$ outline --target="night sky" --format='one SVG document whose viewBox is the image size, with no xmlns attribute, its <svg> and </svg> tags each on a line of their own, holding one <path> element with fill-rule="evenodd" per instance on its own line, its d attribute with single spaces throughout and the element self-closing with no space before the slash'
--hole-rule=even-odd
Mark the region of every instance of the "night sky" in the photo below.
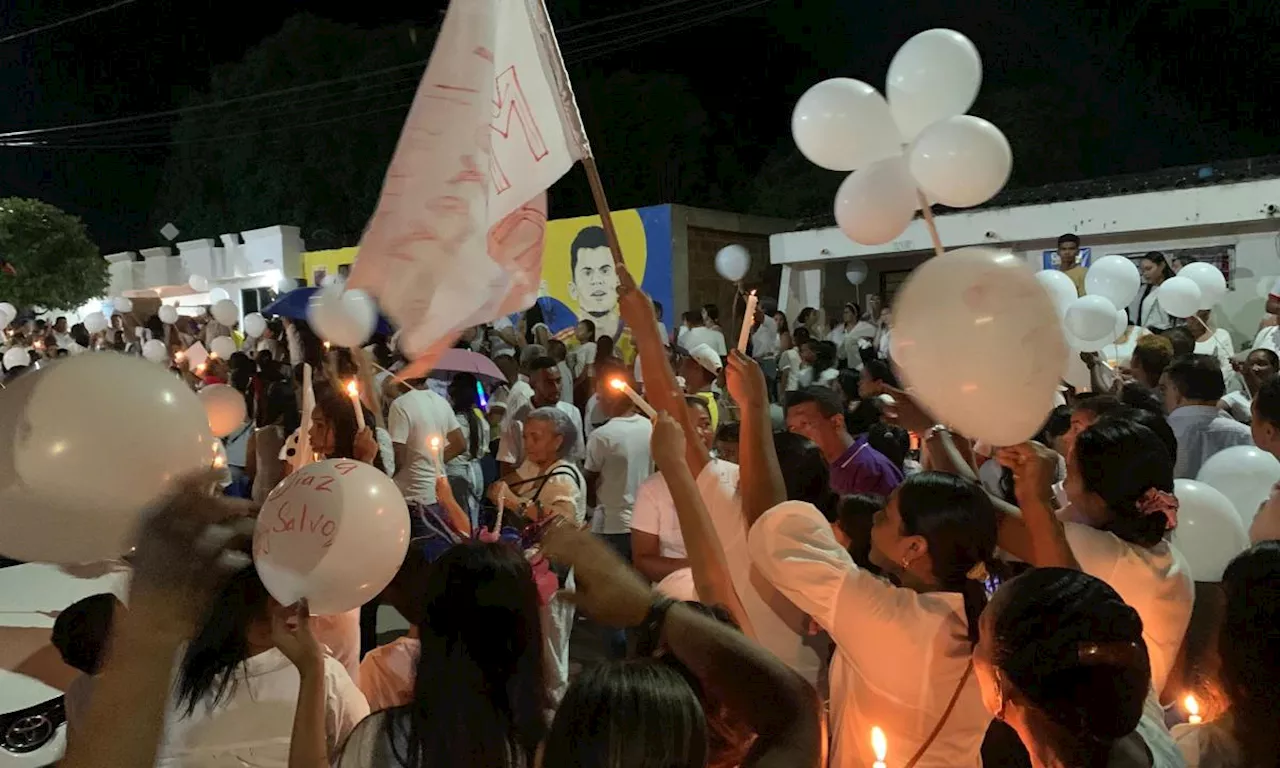
<svg viewBox="0 0 1280 768">
<path fill-rule="evenodd" d="M 673 74 L 687 79 L 713 126 L 705 141 L 722 149 L 720 161 L 698 169 L 710 184 L 736 184 L 755 175 L 769 159 L 791 152 L 788 124 L 792 105 L 808 86 L 827 76 L 850 76 L 880 86 L 894 50 L 911 35 L 934 25 L 956 28 L 974 40 L 984 58 L 984 85 L 973 111 L 1002 127 L 1014 146 L 1014 186 L 1034 185 L 1280 152 L 1280 108 L 1275 75 L 1280 69 L 1280 4 L 1272 0 L 1094 0 L 920 0 L 910 3 L 877 3 L 847 0 L 678 0 L 548 0 L 574 80 L 620 71 Z M 211 69 L 237 60 L 290 16 L 303 10 L 339 22 L 375 27 L 410 21 L 425 28 L 437 22 L 446 3 L 283 1 L 139 0 L 84 20 L 0 44 L 0 80 L 9 98 L 0 119 L 0 133 L 168 110 L 208 87 Z M 157 244 L 151 219 L 167 153 L 169 120 L 112 129 L 76 129 L 61 136 L 135 142 L 146 137 L 161 145 L 141 151 L 0 147 L 0 195 L 39 197 L 84 218 L 103 252 Z M 110 4 L 110 0 L 9 0 L 0 11 L 0 38 Z M 644 109 L 645 104 L 583 103 L 590 133 L 593 113 Z M 614 190 L 615 206 L 668 202 L 702 205 L 702 200 L 632 200 L 626 188 Z M 609 23 L 574 27 L 596 19 L 635 11 Z M 754 202 L 757 213 L 770 213 L 768 199 Z M 601 155 L 602 167 L 627 161 Z M 416 16 L 396 9 L 417 5 Z M 389 158 L 368 158 L 383 167 Z"/>
</svg>

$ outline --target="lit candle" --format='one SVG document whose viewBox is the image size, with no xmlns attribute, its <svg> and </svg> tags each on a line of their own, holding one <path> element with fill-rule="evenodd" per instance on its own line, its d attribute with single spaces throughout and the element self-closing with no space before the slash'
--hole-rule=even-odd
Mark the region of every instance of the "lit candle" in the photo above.
<svg viewBox="0 0 1280 768">
<path fill-rule="evenodd" d="M 430 439 L 429 445 L 439 473 L 444 476 L 445 472 L 442 456 L 442 452 L 441 439 L 437 436 Z"/>
<path fill-rule="evenodd" d="M 872 768 L 886 768 L 885 760 L 887 752 L 887 739 L 882 729 L 877 726 L 872 728 L 871 733 L 872 745 L 876 760 Z"/>
<path fill-rule="evenodd" d="M 610 381 L 610 386 L 619 392 L 626 394 L 638 408 L 646 414 L 651 419 L 655 419 L 658 413 L 637 393 L 623 379 L 614 379 Z"/>
<path fill-rule="evenodd" d="M 181 350 L 177 350 L 174 354 L 173 358 L 175 363 L 182 363 L 185 359 L 185 353 Z"/>
<path fill-rule="evenodd" d="M 206 363 L 201 363 L 196 366 L 195 373 L 202 376 L 205 371 L 206 367 Z"/>
<path fill-rule="evenodd" d="M 324 340 L 323 345 L 323 346 L 326 352 L 330 350 L 331 346 L 330 342 Z"/>
<path fill-rule="evenodd" d="M 738 345 L 738 350 L 745 354 L 754 320 L 754 315 L 758 299 L 755 289 L 747 295 L 745 312 Z"/>
<path fill-rule="evenodd" d="M 1202 723 L 1202 719 L 1197 699 L 1192 695 L 1188 694 L 1184 700 L 1184 707 L 1189 715 L 1188 722 L 1193 725 L 1198 725 Z"/>
<path fill-rule="evenodd" d="M 355 413 L 358 431 L 362 431 L 366 428 L 366 424 L 360 399 L 359 390 L 357 382 L 353 379 L 346 384 L 346 391 L 348 395 L 352 400 L 353 406 Z"/>
<path fill-rule="evenodd" d="M 33 342 L 33 347 L 37 350 L 43 350 L 44 346 L 44 341 L 38 339 Z"/>
</svg>

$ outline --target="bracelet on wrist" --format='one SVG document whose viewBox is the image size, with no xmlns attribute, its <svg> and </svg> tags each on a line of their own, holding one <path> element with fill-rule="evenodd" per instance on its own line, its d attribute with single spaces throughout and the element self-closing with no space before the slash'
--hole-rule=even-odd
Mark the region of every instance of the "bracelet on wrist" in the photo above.
<svg viewBox="0 0 1280 768">
<path fill-rule="evenodd" d="M 922 442 L 927 442 L 940 433 L 950 433 L 950 429 L 944 424 L 938 423 L 940 424 L 935 424 L 925 431 L 921 438 Z"/>
<path fill-rule="evenodd" d="M 633 636 L 635 643 L 634 651 L 636 656 L 641 657 L 651 656 L 657 649 L 661 643 L 662 630 L 669 611 L 678 601 L 668 597 L 656 595 L 644 619 L 635 629 Z"/>
</svg>

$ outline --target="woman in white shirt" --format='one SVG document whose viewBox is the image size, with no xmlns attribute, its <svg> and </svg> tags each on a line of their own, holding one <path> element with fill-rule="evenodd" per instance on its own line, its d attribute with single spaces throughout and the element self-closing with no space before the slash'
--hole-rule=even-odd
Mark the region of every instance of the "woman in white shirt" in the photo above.
<svg viewBox="0 0 1280 768">
<path fill-rule="evenodd" d="M 241 569 L 211 603 L 203 626 L 185 651 L 165 723 L 157 767 L 166 768 L 229 768 L 250 765 L 285 765 L 289 754 L 292 724 L 301 684 L 299 672 L 276 645 L 271 614 L 283 610 L 267 593 L 252 565 Z M 324 701 L 324 729 L 316 737 L 322 739 L 326 753 L 332 756 L 358 722 L 368 714 L 368 704 L 341 664 L 330 656 L 323 659 Z"/>
<path fill-rule="evenodd" d="M 1137 320 L 1136 325 L 1155 331 L 1165 330 L 1173 326 L 1173 320 L 1160 306 L 1158 300 L 1158 291 L 1164 281 L 1175 276 L 1162 253 L 1154 251 L 1145 255 L 1139 262 L 1139 268 L 1144 286 L 1138 303 Z"/>
<path fill-rule="evenodd" d="M 838 358 L 846 361 L 849 367 L 859 367 L 860 361 L 858 340 L 873 340 L 876 334 L 876 327 L 862 318 L 859 306 L 855 303 L 846 303 L 843 308 L 842 322 L 834 328 L 827 339 L 836 346 Z"/>
<path fill-rule="evenodd" d="M 808 328 L 799 325 L 791 336 L 793 342 L 791 346 L 783 351 L 779 361 L 779 389 L 782 393 L 796 390 L 801 387 L 801 374 L 806 364 L 802 360 L 801 350 L 806 343 L 810 341 L 810 334 Z"/>
<path fill-rule="evenodd" d="M 836 348 L 831 341 L 818 341 L 811 339 L 801 347 L 801 358 L 807 367 L 802 368 L 798 377 L 799 388 L 811 386 L 824 386 L 834 389 L 838 388 L 839 371 L 836 365 Z"/>
<path fill-rule="evenodd" d="M 766 512 L 749 531 L 749 547 L 753 565 L 779 591 L 829 633 L 838 648 L 831 662 L 832 766 L 869 766 L 875 761 L 869 737 L 873 725 L 883 728 L 899 765 L 918 754 L 917 768 L 981 765 L 980 749 L 990 718 L 983 706 L 969 656 L 978 638 L 978 619 L 986 603 L 983 581 L 996 544 L 996 513 L 988 496 L 975 484 L 952 475 L 928 472 L 909 477 L 875 517 L 871 533 L 871 561 L 903 586 L 898 586 L 859 568 L 835 537 L 830 522 L 811 504 L 788 501 Z"/>
<path fill-rule="evenodd" d="M 1217 654 L 1221 661 L 1218 678 L 1228 706 L 1226 715 L 1203 725 L 1178 726 L 1174 730 L 1174 736 L 1190 768 L 1246 768 L 1275 765 L 1280 749 L 1280 731 L 1276 727 L 1280 703 L 1280 579 L 1280 541 L 1261 542 L 1235 558 L 1225 570 L 1221 585 L 1224 595 L 1223 613 L 1218 635 Z"/>
<path fill-rule="evenodd" d="M 1016 730 L 1035 765 L 1059 768 L 1135 767 L 1152 768 L 1182 768 L 1182 762 L 1155 704 L 1146 705 L 1150 672 L 1140 615 L 1103 581 L 1076 570 L 1040 567 L 1014 579 L 997 590 L 980 621 L 981 639 L 974 653 L 974 666 L 987 710 Z"/>
<path fill-rule="evenodd" d="M 1235 354 L 1234 345 L 1228 330 L 1221 328 L 1213 329 L 1210 324 L 1211 310 L 1201 310 L 1187 319 L 1187 328 L 1196 338 L 1194 354 L 1212 356 L 1218 359 L 1223 371 L 1223 376 L 1229 380 L 1232 375 L 1231 357 Z"/>
</svg>

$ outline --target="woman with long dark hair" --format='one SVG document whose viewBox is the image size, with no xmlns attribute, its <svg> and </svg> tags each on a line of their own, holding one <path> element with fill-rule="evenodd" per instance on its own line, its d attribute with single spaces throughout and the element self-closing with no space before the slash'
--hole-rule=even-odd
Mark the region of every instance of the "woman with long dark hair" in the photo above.
<svg viewBox="0 0 1280 768">
<path fill-rule="evenodd" d="M 263 407 L 258 414 L 258 426 L 250 435 L 246 449 L 246 470 L 251 481 L 251 499 L 260 504 L 285 475 L 285 462 L 278 457 L 288 436 L 298 427 L 300 416 L 297 410 L 293 389 L 291 383 L 281 380 L 271 384 L 267 389 Z"/>
<path fill-rule="evenodd" d="M 1146 254 L 1139 262 L 1139 268 L 1144 286 L 1139 301 L 1136 325 L 1157 333 L 1173 326 L 1173 320 L 1160 306 L 1157 296 L 1159 287 L 1168 279 L 1174 277 L 1175 273 L 1162 253 L 1155 250 Z"/>
<path fill-rule="evenodd" d="M 385 470 L 373 430 L 369 425 L 374 423 L 372 413 L 363 407 L 366 427 L 359 431 L 354 411 L 352 398 L 325 381 L 314 386 L 315 396 L 315 406 L 312 412 L 312 421 L 310 427 L 310 449 L 323 459 L 346 458 L 372 464 L 380 470 Z"/>
<path fill-rule="evenodd" d="M 868 736 L 873 726 L 882 727 L 899 758 L 918 755 L 920 768 L 976 764 L 988 722 L 970 664 L 970 654 L 978 639 L 978 619 L 986 604 L 987 566 L 994 562 L 997 527 L 995 508 L 980 486 L 952 475 L 927 472 L 907 478 L 875 516 L 870 535 L 870 561 L 894 581 L 885 581 L 857 566 L 833 533 L 828 517 L 811 505 L 789 501 L 766 512 L 750 529 L 749 543 L 753 564 L 777 589 L 829 633 L 837 648 L 831 663 L 831 697 L 832 765 L 870 765 L 874 759 Z"/>
<path fill-rule="evenodd" d="M 282 608 L 267 593 L 252 564 L 234 575 L 208 609 L 203 624 L 184 652 L 166 722 L 157 766 L 166 768 L 189 765 L 211 766 L 283 765 L 289 755 L 291 726 L 302 683 L 300 673 L 279 647 Z M 322 741 L 321 753 L 333 756 L 350 731 L 368 714 L 368 705 L 340 662 L 323 655 L 311 672 L 322 693 L 323 729 L 316 734 Z"/>
<path fill-rule="evenodd" d="M 420 651 L 412 703 L 378 713 L 359 724 L 335 764 L 341 768 L 526 768 L 547 732 L 547 696 L 537 592 L 531 567 L 520 551 L 506 543 L 462 543 L 447 551 L 428 571 L 422 597 L 424 612 L 419 629 Z M 314 708 L 298 714 L 311 719 L 295 728 L 294 749 L 317 755 L 320 732 Z"/>
<path fill-rule="evenodd" d="M 998 590 L 980 620 L 981 638 L 973 658 L 987 711 L 1016 730 L 1034 765 L 1067 768 L 1104 768 L 1110 766 L 1142 766 L 1146 768 L 1180 768 L 1184 765 L 1164 724 L 1160 708 L 1147 698 L 1151 673 L 1140 615 L 1103 581 L 1074 569 L 1040 567 L 1012 580 Z"/>
<path fill-rule="evenodd" d="M 800 370 L 799 377 L 800 388 L 811 386 L 822 386 L 833 388 L 837 387 L 839 372 L 836 366 L 836 347 L 830 342 L 811 339 L 802 345 L 800 354 L 802 361 L 808 366 Z"/>
<path fill-rule="evenodd" d="M 490 441 L 490 428 L 487 420 L 479 410 L 480 404 L 477 378 L 469 373 L 457 373 L 449 383 L 448 390 L 449 400 L 463 433 L 466 450 L 449 461 L 446 466 L 446 472 L 455 499 L 470 519 L 472 528 L 477 526 L 481 495 L 485 489 L 480 461 L 487 455 Z"/>
</svg>

